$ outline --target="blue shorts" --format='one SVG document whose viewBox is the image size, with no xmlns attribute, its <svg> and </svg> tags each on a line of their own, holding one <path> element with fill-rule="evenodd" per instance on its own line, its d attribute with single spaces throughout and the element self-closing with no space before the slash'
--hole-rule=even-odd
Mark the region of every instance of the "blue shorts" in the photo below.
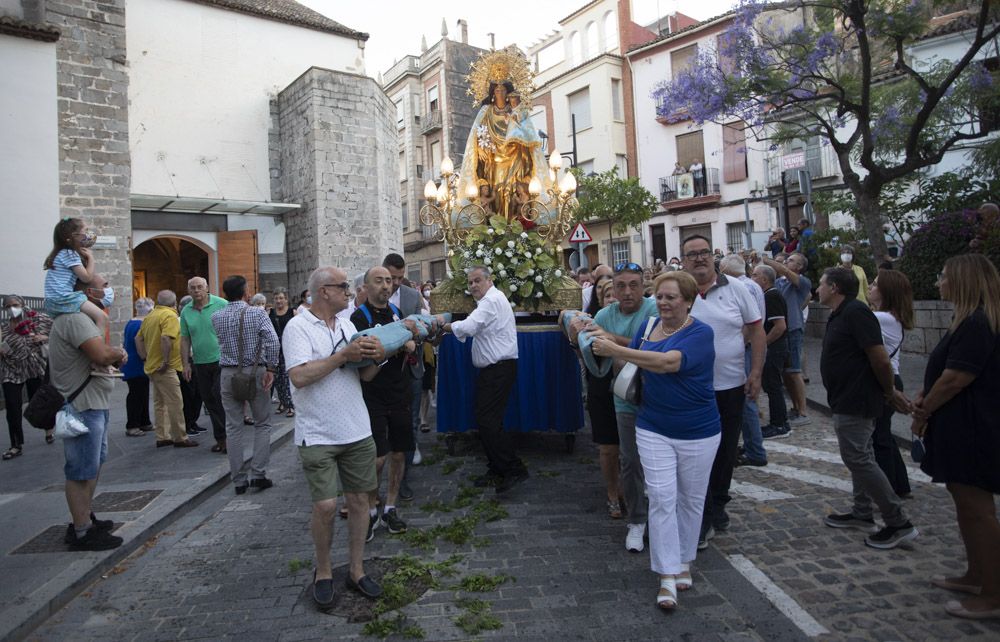
<svg viewBox="0 0 1000 642">
<path fill-rule="evenodd" d="M 802 373 L 801 357 L 804 333 L 802 329 L 788 331 L 786 335 L 788 338 L 789 351 L 786 358 L 784 372 L 787 373 Z"/>
<path fill-rule="evenodd" d="M 107 425 L 109 417 L 109 410 L 88 410 L 76 412 L 78 416 L 89 429 L 88 434 L 63 440 L 65 460 L 64 472 L 66 480 L 75 481 L 85 481 L 97 479 L 99 471 L 107 456 Z"/>
<path fill-rule="evenodd" d="M 46 297 L 45 302 L 45 311 L 52 317 L 80 312 L 82 305 L 88 300 L 86 294 L 80 291 L 75 291 L 70 293 L 53 297 Z"/>
</svg>

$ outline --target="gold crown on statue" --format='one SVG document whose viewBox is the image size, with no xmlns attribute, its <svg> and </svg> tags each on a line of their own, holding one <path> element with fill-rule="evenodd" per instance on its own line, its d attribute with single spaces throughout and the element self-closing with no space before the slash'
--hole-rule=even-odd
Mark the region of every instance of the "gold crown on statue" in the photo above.
<svg viewBox="0 0 1000 642">
<path fill-rule="evenodd" d="M 523 105 L 530 107 L 534 87 L 534 75 L 531 70 L 531 66 L 524 54 L 516 46 L 512 45 L 504 49 L 484 53 L 472 64 L 470 72 L 467 77 L 468 85 L 467 94 L 473 97 L 474 104 L 478 105 L 489 96 L 490 83 L 501 83 L 508 80 L 519 93 Z"/>
</svg>

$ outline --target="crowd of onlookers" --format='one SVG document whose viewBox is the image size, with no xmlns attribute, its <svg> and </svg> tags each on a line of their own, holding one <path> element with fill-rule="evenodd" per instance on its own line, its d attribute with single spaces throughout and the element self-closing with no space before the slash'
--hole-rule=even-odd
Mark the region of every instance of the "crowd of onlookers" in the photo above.
<svg viewBox="0 0 1000 642">
<path fill-rule="evenodd" d="M 582 310 L 564 317 L 567 339 L 582 355 L 592 439 L 598 444 L 608 517 L 626 521 L 625 549 L 641 553 L 649 541 L 651 568 L 659 577 L 656 604 L 670 610 L 693 584 L 692 564 L 717 532 L 732 528 L 727 506 L 735 467 L 768 465 L 766 443 L 811 423 L 805 397 L 803 336 L 809 304 L 813 299 L 830 309 L 819 365 L 841 457 L 854 484 L 851 509 L 821 518 L 831 528 L 861 530 L 866 546 L 891 549 L 919 536 L 901 501 L 913 492 L 890 423 L 895 412 L 911 415 L 915 457 L 935 482 L 943 482 L 954 499 L 968 566 L 961 576 L 927 578 L 939 587 L 968 595 L 945 605 L 949 614 L 975 619 L 1000 617 L 1000 530 L 993 498 L 1000 490 L 1000 416 L 993 409 L 1000 390 L 1000 276 L 991 261 L 977 252 L 953 257 L 943 264 L 937 286 L 956 311 L 948 332 L 930 355 L 921 390 L 903 391 L 898 359 L 913 318 L 912 290 L 906 276 L 885 263 L 872 275 L 856 264 L 853 247 L 840 246 L 840 262 L 809 281 L 808 221 L 787 237 L 776 229 L 764 250 L 723 253 L 698 234 L 683 239 L 680 256 L 646 267 L 629 261 L 574 271 L 583 289 Z M 229 276 L 215 297 L 203 276 L 190 278 L 184 299 L 168 289 L 135 302 L 136 316 L 125 325 L 123 347 L 109 346 L 105 311 L 114 300 L 89 251 L 95 236 L 76 218 L 58 223 L 47 262 L 45 311 L 28 309 L 19 297 L 7 296 L 0 363 L 11 443 L 4 461 L 23 453 L 22 394 L 39 389 L 47 377 L 87 432 L 64 439 L 67 502 L 72 516 L 64 540 L 73 550 L 101 550 L 121 545 L 110 520 L 100 520 L 89 508 L 105 456 L 112 380 L 120 376 L 128 384 L 126 435 L 135 438 L 155 430 L 155 447 L 196 448 L 203 408 L 211 419 L 215 453 L 227 455 L 235 494 L 269 489 L 270 424 L 275 413 L 295 420 L 294 439 L 314 504 L 310 529 L 318 555 L 312 595 L 322 608 L 334 600 L 329 555 L 339 494 L 349 534 L 349 587 L 370 598 L 382 593 L 379 584 L 363 572 L 362 551 L 378 530 L 406 532 L 398 504 L 414 497 L 406 472 L 421 459 L 415 436 L 427 430 L 436 377 L 436 344 L 444 333 L 473 338 L 472 361 L 476 369 L 475 418 L 489 466 L 474 483 L 506 492 L 529 477 L 503 427 L 503 412 L 516 378 L 518 351 L 513 311 L 485 265 L 469 270 L 469 287 L 477 307 L 464 321 L 429 314 L 430 281 L 413 288 L 405 278 L 404 257 L 394 253 L 351 280 L 341 268 L 319 267 L 295 301 L 282 289 L 267 295 L 249 292 L 244 276 Z"/>
</svg>

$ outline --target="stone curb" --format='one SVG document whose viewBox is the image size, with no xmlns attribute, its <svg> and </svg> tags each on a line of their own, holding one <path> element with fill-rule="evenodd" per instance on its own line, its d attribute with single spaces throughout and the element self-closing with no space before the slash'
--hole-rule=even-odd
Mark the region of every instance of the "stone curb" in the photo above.
<svg viewBox="0 0 1000 642">
<path fill-rule="evenodd" d="M 14 642 L 25 639 L 30 633 L 83 591 L 90 584 L 130 556 L 152 537 L 228 484 L 229 468 L 228 461 L 223 461 L 196 479 L 184 490 L 170 496 L 134 521 L 127 523 L 114 532 L 125 540 L 120 547 L 106 552 L 83 553 L 80 559 L 71 563 L 60 573 L 27 596 L 14 609 L 9 609 L 0 625 L 0 642 Z M 293 437 L 294 423 L 272 430 L 271 441 L 271 453 Z"/>
</svg>

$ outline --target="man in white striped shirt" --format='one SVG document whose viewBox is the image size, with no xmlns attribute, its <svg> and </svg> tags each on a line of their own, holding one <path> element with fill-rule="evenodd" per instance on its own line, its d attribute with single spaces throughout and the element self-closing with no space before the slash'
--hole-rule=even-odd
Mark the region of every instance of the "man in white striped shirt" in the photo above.
<svg viewBox="0 0 1000 642">
<path fill-rule="evenodd" d="M 454 333 L 457 339 L 463 342 L 469 337 L 475 338 L 471 351 L 473 365 L 479 370 L 476 385 L 474 408 L 475 421 L 488 459 L 488 472 L 475 480 L 475 485 L 481 487 L 495 485 L 497 494 L 502 493 L 528 478 L 527 469 L 515 453 L 512 441 L 503 429 L 503 417 L 508 400 L 516 380 L 518 351 L 514 314 L 505 295 L 494 287 L 489 268 L 477 265 L 468 272 L 469 291 L 477 302 L 477 307 L 465 320 L 444 324 L 444 331 Z"/>
</svg>

